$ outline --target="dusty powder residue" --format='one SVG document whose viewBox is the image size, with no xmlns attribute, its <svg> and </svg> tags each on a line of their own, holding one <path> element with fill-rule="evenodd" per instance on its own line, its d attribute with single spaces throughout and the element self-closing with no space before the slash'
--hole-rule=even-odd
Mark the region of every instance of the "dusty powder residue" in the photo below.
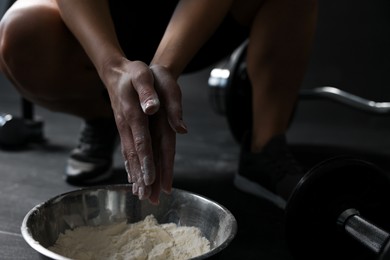
<svg viewBox="0 0 390 260">
<path fill-rule="evenodd" d="M 80 227 L 73 230 L 67 230 L 65 234 L 61 234 L 55 244 L 49 250 L 72 259 L 101 260 L 120 260 L 124 259 L 129 260 L 183 260 L 192 258 L 210 251 L 210 244 L 208 240 L 202 236 L 201 231 L 195 227 L 178 226 L 174 223 L 164 224 L 159 224 L 153 215 L 149 215 L 142 221 L 136 223 L 128 224 L 124 222 L 105 226 L 91 227 Z"/>
</svg>

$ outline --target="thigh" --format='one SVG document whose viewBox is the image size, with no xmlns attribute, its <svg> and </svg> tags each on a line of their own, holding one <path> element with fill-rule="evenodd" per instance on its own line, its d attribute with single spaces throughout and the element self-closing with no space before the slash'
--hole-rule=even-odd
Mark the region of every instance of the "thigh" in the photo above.
<svg viewBox="0 0 390 260">
<path fill-rule="evenodd" d="M 90 98 L 101 97 L 100 91 L 103 89 L 103 85 L 90 60 L 76 39 L 66 27 L 61 18 L 55 0 L 18 0 L 7 12 L 3 17 L 0 24 L 0 36 L 3 43 L 0 49 L 0 60 L 2 71 L 11 80 L 22 95 L 35 102 L 41 104 L 56 100 L 67 99 L 76 99 L 82 96 Z"/>
</svg>

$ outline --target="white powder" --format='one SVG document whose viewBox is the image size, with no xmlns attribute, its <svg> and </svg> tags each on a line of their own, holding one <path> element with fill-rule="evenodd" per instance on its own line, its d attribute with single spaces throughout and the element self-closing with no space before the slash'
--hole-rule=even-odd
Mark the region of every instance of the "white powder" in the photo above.
<svg viewBox="0 0 390 260">
<path fill-rule="evenodd" d="M 63 234 L 60 235 L 54 246 L 47 249 L 72 259 L 109 260 L 120 260 L 124 259 L 129 260 L 183 260 L 198 256 L 207 252 L 210 250 L 210 244 L 208 240 L 202 236 L 201 231 L 195 227 L 178 226 L 174 223 L 164 224 L 159 224 L 153 215 L 149 215 L 142 221 L 131 224 L 127 224 L 123 222 L 105 226 L 91 227 L 80 227 L 73 230 L 68 230 Z"/>
</svg>

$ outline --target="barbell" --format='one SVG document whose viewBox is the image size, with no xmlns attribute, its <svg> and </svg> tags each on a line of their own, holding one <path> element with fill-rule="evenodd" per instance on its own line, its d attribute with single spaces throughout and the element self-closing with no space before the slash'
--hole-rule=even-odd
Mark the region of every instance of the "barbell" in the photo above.
<svg viewBox="0 0 390 260">
<path fill-rule="evenodd" d="M 212 107 L 217 114 L 225 116 L 232 135 L 235 140 L 240 144 L 244 134 L 252 125 L 252 87 L 247 72 L 246 55 L 248 40 L 246 40 L 228 57 L 212 68 L 208 79 L 209 93 L 209 97 Z M 379 102 L 374 100 L 370 100 L 345 91 L 336 87 L 330 86 L 321 86 L 312 88 L 302 88 L 299 93 L 299 100 L 326 99 L 370 114 L 387 116 L 390 115 L 390 102 Z M 295 116 L 295 111 L 293 111 L 290 117 L 290 124 Z"/>
<path fill-rule="evenodd" d="M 294 258 L 299 260 L 314 259 L 318 260 L 327 259 L 371 259 L 386 260 L 390 259 L 390 178 L 388 173 L 372 163 L 361 159 L 344 156 L 338 156 L 319 163 L 305 174 L 292 193 L 287 203 L 285 211 L 286 217 L 285 227 L 287 244 Z"/>
</svg>

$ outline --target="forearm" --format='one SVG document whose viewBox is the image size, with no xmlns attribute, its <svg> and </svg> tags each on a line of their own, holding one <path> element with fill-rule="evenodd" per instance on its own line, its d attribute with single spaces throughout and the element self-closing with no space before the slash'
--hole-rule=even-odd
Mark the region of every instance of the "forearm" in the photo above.
<svg viewBox="0 0 390 260">
<path fill-rule="evenodd" d="M 152 65 L 157 64 L 165 67 L 169 69 L 174 77 L 178 78 L 181 73 L 196 53 L 215 31 L 229 11 L 232 4 L 232 0 L 181 0 L 176 9 L 152 61 Z"/>
<path fill-rule="evenodd" d="M 120 60 L 124 55 L 116 36 L 115 29 L 111 17 L 107 0 L 56 0 L 60 11 L 60 14 L 64 22 L 80 43 L 96 68 L 100 76 L 103 77 L 103 71 L 106 64 L 115 59 Z"/>
</svg>

